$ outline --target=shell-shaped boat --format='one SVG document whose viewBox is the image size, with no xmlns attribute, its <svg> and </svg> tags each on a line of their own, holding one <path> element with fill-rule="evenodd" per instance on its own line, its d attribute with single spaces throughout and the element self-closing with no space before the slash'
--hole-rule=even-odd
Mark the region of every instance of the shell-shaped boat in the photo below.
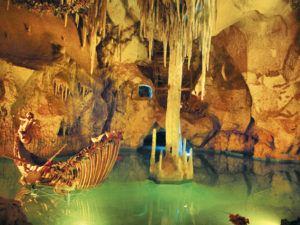
<svg viewBox="0 0 300 225">
<path fill-rule="evenodd" d="M 14 150 L 14 161 L 22 176 L 20 180 L 23 185 L 43 185 L 54 186 L 54 190 L 58 193 L 65 193 L 66 191 L 87 189 L 92 188 L 102 183 L 110 173 L 117 159 L 119 152 L 122 133 L 121 131 L 114 131 L 112 132 L 103 134 L 93 140 L 93 144 L 83 149 L 78 153 L 65 161 L 55 162 L 37 156 L 27 150 L 22 142 L 22 138 L 17 135 Z"/>
</svg>

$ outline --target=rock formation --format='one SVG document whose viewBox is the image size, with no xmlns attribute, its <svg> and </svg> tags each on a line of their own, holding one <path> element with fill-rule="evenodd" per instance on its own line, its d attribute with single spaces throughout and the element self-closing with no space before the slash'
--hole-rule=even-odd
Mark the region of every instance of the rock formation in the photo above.
<svg viewBox="0 0 300 225">
<path fill-rule="evenodd" d="M 166 97 L 167 77 L 163 73 L 163 64 L 158 64 L 155 60 L 158 55 L 156 48 L 163 49 L 163 41 L 153 34 L 153 56 L 149 58 L 149 42 L 140 36 L 140 9 L 136 1 L 107 1 L 106 29 L 95 33 L 96 25 L 87 29 L 84 18 L 70 11 L 68 15 L 44 11 L 45 7 L 38 11 L 11 1 L 7 11 L 7 1 L 1 0 L 0 13 L 0 152 L 7 155 L 11 154 L 14 133 L 19 123 L 19 117 L 24 115 L 27 111 L 32 111 L 40 122 L 34 128 L 35 137 L 27 147 L 33 152 L 42 155 L 51 155 L 65 143 L 69 146 L 64 153 L 73 154 L 86 144 L 92 136 L 98 136 L 102 131 L 115 128 L 124 130 L 124 147 L 137 147 L 142 145 L 143 139 L 156 125 L 165 129 Z M 210 62 L 206 78 L 204 101 L 198 96 L 182 95 L 181 122 L 182 134 L 194 148 L 247 152 L 255 157 L 300 160 L 299 142 L 299 103 L 300 99 L 299 72 L 299 9 L 296 4 L 284 0 L 268 1 L 250 0 L 244 1 L 228 0 L 218 0 L 217 5 L 217 21 L 212 26 L 212 44 L 210 54 Z M 199 39 L 195 38 L 188 71 L 188 61 L 183 62 L 183 88 L 193 89 L 196 93 L 201 91 L 202 52 L 197 47 Z M 147 84 L 153 88 L 153 98 L 139 98 L 138 93 L 138 85 Z M 160 71 L 160 80 L 154 75 L 157 64 Z M 164 83 L 157 89 L 159 81 Z"/>
<path fill-rule="evenodd" d="M 32 225 L 32 223 L 28 223 L 26 215 L 22 212 L 21 207 L 21 203 L 17 201 L 13 200 L 11 200 L 0 197 L 0 221 L 2 225 L 8 225 L 12 224 L 19 225 Z"/>
</svg>

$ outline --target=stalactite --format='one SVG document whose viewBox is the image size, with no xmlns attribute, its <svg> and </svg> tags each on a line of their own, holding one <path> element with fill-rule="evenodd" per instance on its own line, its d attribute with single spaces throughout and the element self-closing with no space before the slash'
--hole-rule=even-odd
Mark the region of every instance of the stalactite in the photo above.
<svg viewBox="0 0 300 225">
<path fill-rule="evenodd" d="M 64 16 L 64 27 L 67 27 L 68 17 L 68 12 L 64 14 L 65 18 Z"/>
<path fill-rule="evenodd" d="M 66 102 L 68 97 L 68 88 L 66 88 L 65 91 L 64 102 Z"/>
<path fill-rule="evenodd" d="M 83 25 L 82 32 L 82 47 L 85 47 L 86 43 L 87 33 L 87 24 L 84 23 Z"/>
<path fill-rule="evenodd" d="M 79 14 L 77 13 L 75 13 L 75 23 L 77 28 L 78 28 L 79 22 Z"/>
<path fill-rule="evenodd" d="M 67 92 L 66 101 L 68 97 L 69 97 L 70 93 L 69 87 L 68 89 L 67 87 Z"/>
<path fill-rule="evenodd" d="M 216 22 L 216 0 L 185 0 L 181 1 L 177 0 L 146 0 L 138 0 L 138 4 L 140 8 L 140 25 L 140 34 L 147 38 L 149 42 L 149 59 L 151 55 L 153 39 L 153 32 L 158 31 L 161 35 L 164 47 L 164 65 L 166 65 L 166 47 L 169 42 L 176 37 L 176 40 L 183 45 L 183 53 L 188 59 L 188 69 L 190 66 L 190 62 L 192 55 L 192 50 L 193 40 L 200 37 L 199 46 L 202 52 L 202 67 L 204 68 L 202 71 L 202 87 L 201 98 L 203 99 L 205 92 L 205 78 L 209 63 L 209 56 L 211 37 L 212 24 L 213 18 Z M 154 1 L 156 8 L 153 7 Z M 173 35 L 177 33 L 179 35 Z"/>
<path fill-rule="evenodd" d="M 65 123 L 63 123 L 63 127 L 62 131 L 63 133 L 63 137 L 65 137 L 66 133 L 67 127 Z"/>
<path fill-rule="evenodd" d="M 65 89 L 64 87 L 62 94 L 62 99 L 63 103 L 65 99 L 65 93 L 66 95 Z"/>
<path fill-rule="evenodd" d="M 122 51 L 121 36 L 121 32 L 122 28 L 120 24 L 118 27 L 118 42 L 119 40 L 118 44 L 119 58 L 120 63 L 122 60 L 122 52 L 120 51 Z"/>
<path fill-rule="evenodd" d="M 164 54 L 163 52 L 164 62 L 164 67 L 166 67 L 167 57 L 167 51 L 168 43 L 166 35 L 163 34 L 163 48 Z"/>
<path fill-rule="evenodd" d="M 221 74 L 225 82 L 226 80 L 227 82 L 227 77 L 225 71 L 225 63 L 223 63 L 221 70 Z"/>
<path fill-rule="evenodd" d="M 87 24 L 89 24 L 89 31 L 88 31 L 90 35 L 90 48 L 91 66 L 90 73 L 93 74 L 96 53 L 97 39 L 97 31 L 101 35 L 102 39 L 105 38 L 106 32 L 106 16 L 107 0 L 96 0 L 92 2 L 89 3 L 91 4 L 89 10 L 87 18 Z"/>
<path fill-rule="evenodd" d="M 53 82 L 54 94 L 55 96 L 56 92 L 56 82 Z"/>
<path fill-rule="evenodd" d="M 8 11 L 10 7 L 10 0 L 7 0 L 7 5 L 6 10 Z"/>
<path fill-rule="evenodd" d="M 94 66 L 96 55 L 96 37 L 97 33 L 94 29 L 91 34 L 90 41 L 90 51 L 91 63 L 90 74 L 93 74 Z"/>
<path fill-rule="evenodd" d="M 149 43 L 149 58 L 151 58 L 153 44 L 154 32 L 158 32 L 162 38 L 164 53 L 164 64 L 166 67 L 167 55 L 167 47 L 169 47 L 168 96 L 167 99 L 166 124 L 166 156 L 172 159 L 173 163 L 177 166 L 177 170 L 181 175 L 185 169 L 192 172 L 192 155 L 187 169 L 187 160 L 186 151 L 184 150 L 183 157 L 178 157 L 179 149 L 179 141 L 181 89 L 182 81 L 182 72 L 184 57 L 188 57 L 188 66 L 189 68 L 192 55 L 193 40 L 200 38 L 199 42 L 199 46 L 202 53 L 202 90 L 201 94 L 202 100 L 205 93 L 205 79 L 208 68 L 211 36 L 211 31 L 212 17 L 215 10 L 210 7 L 216 6 L 212 2 L 217 0 L 138 0 L 138 5 L 140 9 L 140 35 L 148 39 Z M 161 174 L 162 154 L 160 155 L 157 174 Z M 173 179 L 177 179 L 175 170 Z M 187 177 L 193 177 L 188 174 Z"/>
</svg>

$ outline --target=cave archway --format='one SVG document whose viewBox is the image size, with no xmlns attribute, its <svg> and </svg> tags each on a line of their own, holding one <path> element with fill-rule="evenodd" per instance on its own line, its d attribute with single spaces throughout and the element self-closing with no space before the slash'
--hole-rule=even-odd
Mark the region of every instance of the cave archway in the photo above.
<svg viewBox="0 0 300 225">
<path fill-rule="evenodd" d="M 140 85 L 138 85 L 138 96 L 142 98 L 153 98 L 153 94 L 152 87 L 148 85 L 142 84 Z"/>
<path fill-rule="evenodd" d="M 166 130 L 162 128 L 156 131 L 156 146 L 155 157 L 155 161 L 158 162 L 159 158 L 160 152 L 164 155 L 166 154 L 165 150 L 166 146 Z M 145 137 L 143 141 L 143 145 L 140 147 L 139 147 L 137 151 L 141 154 L 142 154 L 145 160 L 150 160 L 151 153 L 152 149 L 152 132 Z M 186 150 L 187 156 L 189 159 L 190 154 L 191 146 L 189 142 L 187 140 L 186 145 Z M 181 151 L 179 151 L 179 155 L 180 157 L 183 153 L 182 151 L 184 143 L 181 140 Z"/>
</svg>

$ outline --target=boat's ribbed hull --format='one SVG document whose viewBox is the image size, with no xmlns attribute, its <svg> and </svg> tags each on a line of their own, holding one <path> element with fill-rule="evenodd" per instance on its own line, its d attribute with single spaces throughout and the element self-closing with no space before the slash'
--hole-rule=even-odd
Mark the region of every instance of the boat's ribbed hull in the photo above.
<svg viewBox="0 0 300 225">
<path fill-rule="evenodd" d="M 44 185 L 55 186 L 55 190 L 58 192 L 62 192 L 70 190 L 79 190 L 92 188 L 102 183 L 111 171 L 118 157 L 120 146 L 120 140 L 116 140 L 101 145 L 96 148 L 90 146 L 84 149 L 66 161 L 53 163 L 49 166 L 40 166 L 25 161 L 15 160 L 16 165 L 23 176 L 25 184 L 31 184 L 30 181 L 36 174 L 40 176 L 35 184 L 40 184 Z"/>
<path fill-rule="evenodd" d="M 118 142 L 111 144 L 106 145 L 103 149 L 94 152 L 88 159 L 81 163 L 79 163 L 75 166 L 78 176 L 78 182 L 75 189 L 86 189 L 94 187 L 98 185 L 103 182 L 111 171 L 117 159 L 119 153 L 120 143 L 118 140 Z"/>
</svg>

